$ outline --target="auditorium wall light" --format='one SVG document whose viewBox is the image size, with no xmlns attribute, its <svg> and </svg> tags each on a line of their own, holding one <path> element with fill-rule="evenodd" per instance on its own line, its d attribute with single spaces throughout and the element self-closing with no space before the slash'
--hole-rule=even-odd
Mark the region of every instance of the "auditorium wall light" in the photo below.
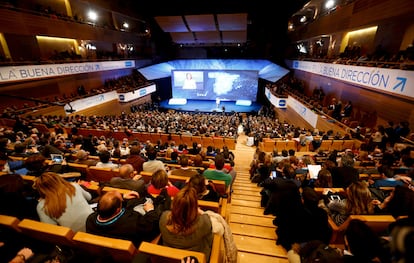
<svg viewBox="0 0 414 263">
<path fill-rule="evenodd" d="M 88 17 L 91 21 L 95 22 L 98 18 L 98 16 L 96 12 L 92 10 L 91 9 L 88 13 Z"/>
</svg>

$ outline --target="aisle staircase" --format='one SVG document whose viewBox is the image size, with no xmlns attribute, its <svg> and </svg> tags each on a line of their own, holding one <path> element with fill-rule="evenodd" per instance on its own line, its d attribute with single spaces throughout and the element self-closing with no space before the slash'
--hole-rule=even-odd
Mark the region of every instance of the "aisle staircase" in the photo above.
<svg viewBox="0 0 414 263">
<path fill-rule="evenodd" d="M 263 208 L 260 207 L 260 192 L 261 188 L 250 182 L 249 167 L 256 147 L 250 147 L 246 145 L 247 136 L 240 135 L 234 152 L 235 156 L 235 168 L 237 172 L 237 176 L 233 185 L 233 191 L 230 205 L 228 207 L 228 212 L 229 224 L 231 228 L 235 242 L 238 248 L 238 263 L 260 262 L 263 263 L 287 263 L 286 249 L 276 244 L 276 240 L 275 227 L 272 222 L 274 216 L 263 215 Z"/>
</svg>

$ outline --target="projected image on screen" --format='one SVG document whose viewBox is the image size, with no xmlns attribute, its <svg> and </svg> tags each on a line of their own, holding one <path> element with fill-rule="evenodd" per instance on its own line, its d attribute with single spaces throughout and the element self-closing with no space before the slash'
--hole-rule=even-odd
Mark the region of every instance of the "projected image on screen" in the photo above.
<svg viewBox="0 0 414 263">
<path fill-rule="evenodd" d="M 189 98 L 187 96 L 192 97 L 197 96 L 198 91 L 204 89 L 204 71 L 193 71 L 189 70 L 187 71 L 174 71 L 172 75 L 172 80 L 173 98 Z"/>
<path fill-rule="evenodd" d="M 245 100 L 256 101 L 258 82 L 258 71 L 232 70 L 207 70 L 205 71 L 172 71 L 172 92 L 173 98 L 183 98 L 197 100 L 214 100 L 219 99 L 223 101 L 230 101 Z"/>
</svg>

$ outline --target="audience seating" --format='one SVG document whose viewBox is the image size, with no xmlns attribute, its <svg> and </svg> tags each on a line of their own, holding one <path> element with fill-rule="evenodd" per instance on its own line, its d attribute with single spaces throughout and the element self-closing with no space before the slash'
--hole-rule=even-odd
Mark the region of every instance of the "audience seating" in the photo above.
<svg viewBox="0 0 414 263">
<path fill-rule="evenodd" d="M 13 230 L 17 232 L 21 232 L 20 227 L 19 229 L 18 225 L 20 222 L 20 221 L 17 217 L 0 214 L 0 225 L 8 228 Z"/>
<path fill-rule="evenodd" d="M 297 149 L 297 142 L 293 140 L 290 140 L 286 141 L 285 149 L 287 150 L 291 150 L 292 149 L 296 151 Z"/>
<path fill-rule="evenodd" d="M 276 140 L 275 146 L 278 153 L 283 152 L 281 151 L 286 150 L 286 141 L 284 140 Z"/>
<path fill-rule="evenodd" d="M 54 225 L 29 219 L 20 220 L 16 217 L 5 215 L 0 215 L 0 225 L 11 229 L 33 239 L 46 242 L 52 245 L 56 245 L 75 249 L 75 251 L 82 252 L 95 257 L 95 259 L 108 259 L 108 257 L 115 262 L 131 262 L 138 253 L 143 253 L 151 256 L 151 262 L 177 262 L 181 263 L 181 259 L 187 256 L 195 256 L 201 262 L 207 262 L 203 253 L 186 250 L 167 247 L 168 246 L 158 245 L 161 236 L 159 236 L 150 242 L 142 242 L 138 250 L 131 241 L 92 234 L 81 231 L 75 233 L 69 228 L 62 226 Z M 216 234 L 214 235 L 212 251 L 210 257 L 210 263 L 216 263 L 223 262 L 224 252 L 224 245 L 222 237 Z"/>
<path fill-rule="evenodd" d="M 159 141 L 161 141 L 159 133 L 150 133 L 150 141 L 155 144 Z"/>
<path fill-rule="evenodd" d="M 343 150 L 349 149 L 353 150 L 354 148 L 354 140 L 344 140 L 342 147 Z"/>
<path fill-rule="evenodd" d="M 192 145 L 192 136 L 190 135 L 182 134 L 181 137 L 181 144 L 184 144 L 188 146 L 186 147 L 191 147 Z"/>
<path fill-rule="evenodd" d="M 318 149 L 319 151 L 323 151 L 325 152 L 330 151 L 331 146 L 332 144 L 332 140 L 322 140 L 321 143 L 320 147 Z"/>
<path fill-rule="evenodd" d="M 214 148 L 218 149 L 222 149 L 225 144 L 224 143 L 224 138 L 222 137 L 215 137 L 213 138 Z"/>
<path fill-rule="evenodd" d="M 370 174 L 360 173 L 359 175 L 359 179 L 361 180 L 374 179 L 372 180 L 380 179 L 381 177 L 381 175 L 379 174 Z"/>
<path fill-rule="evenodd" d="M 107 193 L 105 192 L 113 191 L 115 190 L 119 192 L 123 195 L 128 193 L 132 191 L 133 190 L 128 189 L 116 188 L 117 187 L 104 186 L 102 189 L 102 193 Z"/>
<path fill-rule="evenodd" d="M 114 170 L 110 168 L 102 168 L 93 166 L 89 166 L 91 167 L 88 167 L 86 179 L 89 181 L 104 182 L 108 182 L 110 181 L 112 177 L 116 176 L 119 172 L 119 170 Z"/>
<path fill-rule="evenodd" d="M 194 256 L 199 263 L 206 263 L 206 259 L 204 253 L 186 250 L 174 248 L 169 247 L 151 243 L 149 242 L 142 242 L 138 249 L 139 252 L 150 256 L 150 261 L 148 262 L 155 263 L 181 263 L 181 259 L 188 256 Z"/>
<path fill-rule="evenodd" d="M 350 215 L 346 221 L 342 225 L 338 226 L 333 219 L 329 215 L 328 222 L 332 230 L 332 234 L 330 242 L 331 244 L 340 245 L 344 245 L 344 232 L 348 225 L 350 220 L 354 219 L 358 219 L 364 222 L 372 229 L 378 234 L 381 235 L 388 230 L 389 225 L 394 222 L 395 222 L 395 218 L 391 215 Z"/>
<path fill-rule="evenodd" d="M 169 134 L 165 133 L 161 133 L 160 135 L 160 139 L 162 143 L 162 144 L 170 142 L 169 141 Z"/>
<path fill-rule="evenodd" d="M 181 135 L 177 134 L 171 134 L 171 140 L 174 141 L 175 145 L 177 146 L 181 144 Z"/>
<path fill-rule="evenodd" d="M 109 257 L 116 262 L 131 262 L 133 258 L 138 252 L 136 248 L 132 242 L 128 240 L 113 238 L 106 237 L 92 234 L 79 231 L 73 237 L 73 242 L 81 249 L 93 255 L 103 258 Z"/>
<path fill-rule="evenodd" d="M 231 150 L 235 150 L 236 148 L 236 139 L 234 138 L 225 137 L 224 140 L 224 145 L 227 146 L 228 149 Z"/>
<path fill-rule="evenodd" d="M 308 152 L 310 151 L 309 147 L 310 149 L 310 143 L 311 143 L 310 141 L 306 141 L 305 144 L 306 145 L 302 145 L 299 143 L 297 143 L 298 146 L 297 151 L 300 152 Z"/>
<path fill-rule="evenodd" d="M 0 118 L 0 126 L 8 128 L 13 128 L 15 126 L 16 120 L 7 118 Z"/>
<path fill-rule="evenodd" d="M 192 142 L 197 142 L 197 144 L 202 144 L 202 137 L 198 135 L 195 136 L 194 134 L 192 137 Z"/>
<path fill-rule="evenodd" d="M 141 132 L 139 133 L 140 135 L 140 141 L 144 142 L 151 141 L 151 134 L 148 132 Z"/>
<path fill-rule="evenodd" d="M 203 147 L 206 148 L 209 146 L 215 147 L 214 146 L 214 142 L 213 137 L 209 137 L 203 136 L 201 138 Z"/>
<path fill-rule="evenodd" d="M 78 171 L 84 176 L 86 176 L 88 171 L 88 165 L 84 164 L 80 164 L 76 163 L 68 162 L 67 165 L 72 168 Z"/>
<path fill-rule="evenodd" d="M 343 149 L 343 145 L 344 141 L 342 140 L 333 140 L 331 145 L 330 147 L 330 151 L 336 150 L 338 151 L 342 151 Z"/>
<path fill-rule="evenodd" d="M 315 187 L 314 189 L 316 193 L 320 194 L 321 195 L 327 190 L 331 191 L 332 193 L 336 193 L 342 196 L 346 196 L 346 192 L 345 189 L 341 188 L 323 188 Z"/>
<path fill-rule="evenodd" d="M 206 258 L 204 254 L 200 252 L 186 250 L 168 247 L 163 245 L 147 242 L 142 242 L 138 250 L 139 252 L 150 256 L 150 263 L 181 263 L 181 259 L 188 256 L 193 256 L 197 259 L 199 263 L 206 263 Z M 223 262 L 224 256 L 224 247 L 223 238 L 215 233 L 213 240 L 213 244 L 212 249 L 210 256 L 210 263 L 216 263 Z"/>
<path fill-rule="evenodd" d="M 43 134 L 50 133 L 50 131 L 48 127 L 44 124 L 38 123 L 34 123 L 33 126 L 33 128 L 35 128 L 41 133 L 45 133 Z"/>
<path fill-rule="evenodd" d="M 71 247 L 74 247 L 73 237 L 75 234 L 70 228 L 62 226 L 50 224 L 29 219 L 24 219 L 18 223 L 18 227 L 22 233 L 32 238 L 50 243 L 54 245 L 59 245 Z"/>
<path fill-rule="evenodd" d="M 265 140 L 264 138 L 261 144 L 262 144 L 262 150 L 266 152 L 273 152 L 273 150 L 275 147 L 275 142 L 274 140 L 269 138 L 265 138 Z"/>
</svg>

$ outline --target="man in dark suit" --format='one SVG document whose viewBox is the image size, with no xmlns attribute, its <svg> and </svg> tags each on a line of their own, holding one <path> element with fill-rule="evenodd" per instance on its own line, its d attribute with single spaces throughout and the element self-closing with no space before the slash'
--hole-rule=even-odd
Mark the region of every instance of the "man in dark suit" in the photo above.
<svg viewBox="0 0 414 263">
<path fill-rule="evenodd" d="M 160 212 L 155 209 L 153 203 L 142 201 L 144 215 L 134 210 L 134 208 L 138 203 L 134 199 L 139 198 L 139 194 L 135 192 L 123 196 L 117 191 L 111 191 L 104 194 L 100 199 L 96 211 L 88 216 L 86 223 L 86 232 L 94 234 L 114 238 L 118 238 L 132 241 L 137 248 L 143 240 L 149 242 L 159 235 L 159 224 Z"/>
</svg>

